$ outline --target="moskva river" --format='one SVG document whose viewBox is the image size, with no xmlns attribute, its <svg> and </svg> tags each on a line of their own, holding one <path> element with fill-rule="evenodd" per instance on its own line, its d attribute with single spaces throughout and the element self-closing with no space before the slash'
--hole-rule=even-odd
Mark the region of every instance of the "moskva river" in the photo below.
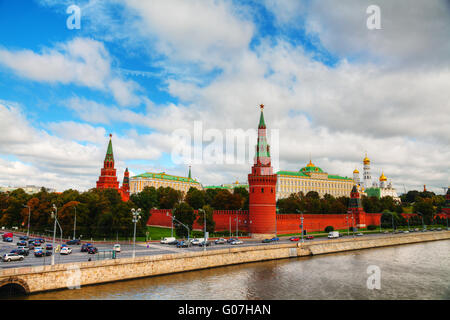
<svg viewBox="0 0 450 320">
<path fill-rule="evenodd" d="M 209 299 L 375 299 L 450 299 L 450 241 L 447 240 L 382 248 L 311 257 L 306 257 L 245 264 L 148 278 L 101 285 L 82 287 L 78 289 L 52 292 L 30 295 L 23 299 Z"/>
</svg>

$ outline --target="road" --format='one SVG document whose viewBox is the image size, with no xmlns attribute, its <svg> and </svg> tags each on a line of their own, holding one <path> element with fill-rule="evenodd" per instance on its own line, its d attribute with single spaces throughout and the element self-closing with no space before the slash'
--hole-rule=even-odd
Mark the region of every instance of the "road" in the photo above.
<svg viewBox="0 0 450 320">
<path fill-rule="evenodd" d="M 177 248 L 173 245 L 162 244 L 158 243 L 152 243 L 148 245 L 140 243 L 136 243 L 136 257 L 187 252 L 192 252 L 205 250 L 202 247 L 194 246 L 187 248 Z M 102 258 L 103 253 L 94 254 L 90 254 L 80 251 L 81 245 L 71 245 L 72 253 L 68 255 L 61 255 L 55 252 L 55 264 L 77 262 L 87 262 L 89 258 L 93 261 Z M 51 257 L 35 257 L 31 249 L 30 254 L 22 261 L 0 262 L 0 268 L 11 268 L 44 265 L 51 265 Z M 0 255 L 2 256 L 12 250 L 17 248 L 16 244 L 19 240 L 19 236 L 14 236 L 13 242 L 4 242 L 0 241 Z M 121 252 L 117 254 L 117 258 L 123 258 L 132 257 L 133 245 L 127 244 L 121 244 Z M 261 240 L 247 239 L 241 239 L 245 242 L 238 247 L 257 246 L 269 245 L 261 242 Z M 206 250 L 213 250 L 234 247 L 237 245 L 224 244 L 218 246 L 213 243 Z M 99 251 L 106 250 L 112 250 L 114 244 L 95 244 Z M 367 234 L 358 238 L 392 236 L 392 234 L 384 234 L 377 233 L 373 234 Z M 305 240 L 306 243 L 328 240 L 328 237 L 320 237 L 312 240 Z M 283 237 L 276 243 L 292 243 L 288 237 Z M 350 236 L 344 235 L 340 239 L 352 238 L 351 233 Z M 397 236 L 402 236 L 406 234 L 397 234 Z"/>
</svg>

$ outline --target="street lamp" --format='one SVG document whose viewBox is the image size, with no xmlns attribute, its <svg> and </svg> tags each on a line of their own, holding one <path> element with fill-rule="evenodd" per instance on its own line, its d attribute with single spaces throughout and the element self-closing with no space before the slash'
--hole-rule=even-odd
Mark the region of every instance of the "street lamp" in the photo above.
<svg viewBox="0 0 450 320">
<path fill-rule="evenodd" d="M 301 223 L 301 241 L 303 244 L 304 240 L 303 236 L 304 234 L 303 225 L 304 225 L 303 221 L 304 219 L 303 215 L 303 211 L 301 211 L 298 209 L 296 209 L 296 212 L 301 214 L 301 219 L 300 217 Z"/>
<path fill-rule="evenodd" d="M 76 237 L 76 206 L 74 206 L 75 211 L 74 226 L 74 233 L 73 238 L 75 241 Z"/>
<path fill-rule="evenodd" d="M 424 219 L 423 218 L 423 214 L 419 212 L 416 213 L 419 214 L 421 217 L 423 226 L 423 230 L 425 230 Z"/>
<path fill-rule="evenodd" d="M 27 232 L 27 238 L 29 235 L 30 222 L 31 208 L 27 205 L 23 205 L 23 207 L 25 207 L 29 209 L 28 225 Z"/>
<path fill-rule="evenodd" d="M 206 232 L 206 213 L 204 209 L 199 208 L 198 211 L 202 213 L 204 217 L 204 236 L 203 251 L 206 251 L 206 243 L 207 239 Z"/>
<path fill-rule="evenodd" d="M 133 216 L 132 221 L 134 224 L 134 229 L 133 246 L 133 256 L 131 257 L 135 258 L 135 246 L 136 230 L 136 226 L 137 222 L 141 219 L 141 214 L 140 216 L 141 210 L 139 207 L 136 211 L 133 207 L 131 210 L 132 216 Z"/>
<path fill-rule="evenodd" d="M 53 236 L 52 247 L 54 252 L 53 252 L 51 261 L 51 265 L 54 265 L 55 259 L 54 260 L 55 252 L 55 239 L 56 233 L 57 215 L 57 208 L 55 204 L 53 204 L 52 207 L 53 207 L 52 216 L 55 220 L 54 225 Z"/>
<path fill-rule="evenodd" d="M 189 244 L 190 235 L 190 231 L 189 227 L 184 224 L 180 221 L 176 219 L 173 215 L 174 214 L 171 214 L 172 222 L 173 225 L 173 221 L 174 221 L 180 224 L 187 229 L 188 233 L 188 242 Z M 169 216 L 169 210 L 166 214 L 166 216 Z"/>
</svg>

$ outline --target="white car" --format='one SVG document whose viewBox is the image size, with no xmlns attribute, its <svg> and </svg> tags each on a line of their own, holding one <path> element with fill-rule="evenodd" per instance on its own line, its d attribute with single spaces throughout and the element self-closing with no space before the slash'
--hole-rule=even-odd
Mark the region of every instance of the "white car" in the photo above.
<svg viewBox="0 0 450 320">
<path fill-rule="evenodd" d="M 21 261 L 25 258 L 24 257 L 23 255 L 19 255 L 14 253 L 7 253 L 3 255 L 2 260 L 5 261 L 9 262 L 12 261 Z"/>
<path fill-rule="evenodd" d="M 235 240 L 233 241 L 229 244 L 234 245 L 243 244 L 243 241 L 239 240 Z"/>
<path fill-rule="evenodd" d="M 62 255 L 64 255 L 62 254 L 67 255 L 72 253 L 72 249 L 68 247 L 62 247 L 60 251 L 60 254 Z"/>
<path fill-rule="evenodd" d="M 121 248 L 120 244 L 115 244 L 114 247 L 114 251 L 117 252 L 121 252 Z"/>
<path fill-rule="evenodd" d="M 163 238 L 160 242 L 162 244 L 167 244 L 176 240 L 176 238 L 174 237 L 167 237 Z"/>
<path fill-rule="evenodd" d="M 363 236 L 363 234 L 361 233 L 359 233 L 355 235 L 359 236 Z"/>
</svg>

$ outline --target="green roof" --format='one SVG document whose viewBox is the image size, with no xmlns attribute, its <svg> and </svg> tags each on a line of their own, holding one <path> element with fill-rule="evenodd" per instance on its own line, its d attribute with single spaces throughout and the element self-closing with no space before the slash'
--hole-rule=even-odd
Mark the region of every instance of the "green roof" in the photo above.
<svg viewBox="0 0 450 320">
<path fill-rule="evenodd" d="M 228 189 L 226 190 L 232 189 L 232 187 L 218 186 L 204 186 L 204 189 Z"/>
<path fill-rule="evenodd" d="M 186 182 L 195 183 L 199 184 L 200 183 L 191 178 L 185 177 L 176 176 L 167 174 L 164 172 L 160 173 L 156 173 L 146 172 L 147 173 L 140 174 L 132 177 L 132 179 L 137 178 L 150 178 L 166 180 L 175 181 Z"/>
<path fill-rule="evenodd" d="M 105 161 L 112 161 L 114 160 L 113 153 L 111 137 L 110 138 L 108 146 L 107 151 L 105 158 Z"/>
<path fill-rule="evenodd" d="M 333 179 L 348 180 L 353 180 L 352 178 L 339 176 L 340 175 L 328 175 L 328 179 Z"/>
<path fill-rule="evenodd" d="M 264 119 L 263 112 L 261 109 L 260 119 L 258 128 L 266 128 L 265 122 Z"/>
</svg>

